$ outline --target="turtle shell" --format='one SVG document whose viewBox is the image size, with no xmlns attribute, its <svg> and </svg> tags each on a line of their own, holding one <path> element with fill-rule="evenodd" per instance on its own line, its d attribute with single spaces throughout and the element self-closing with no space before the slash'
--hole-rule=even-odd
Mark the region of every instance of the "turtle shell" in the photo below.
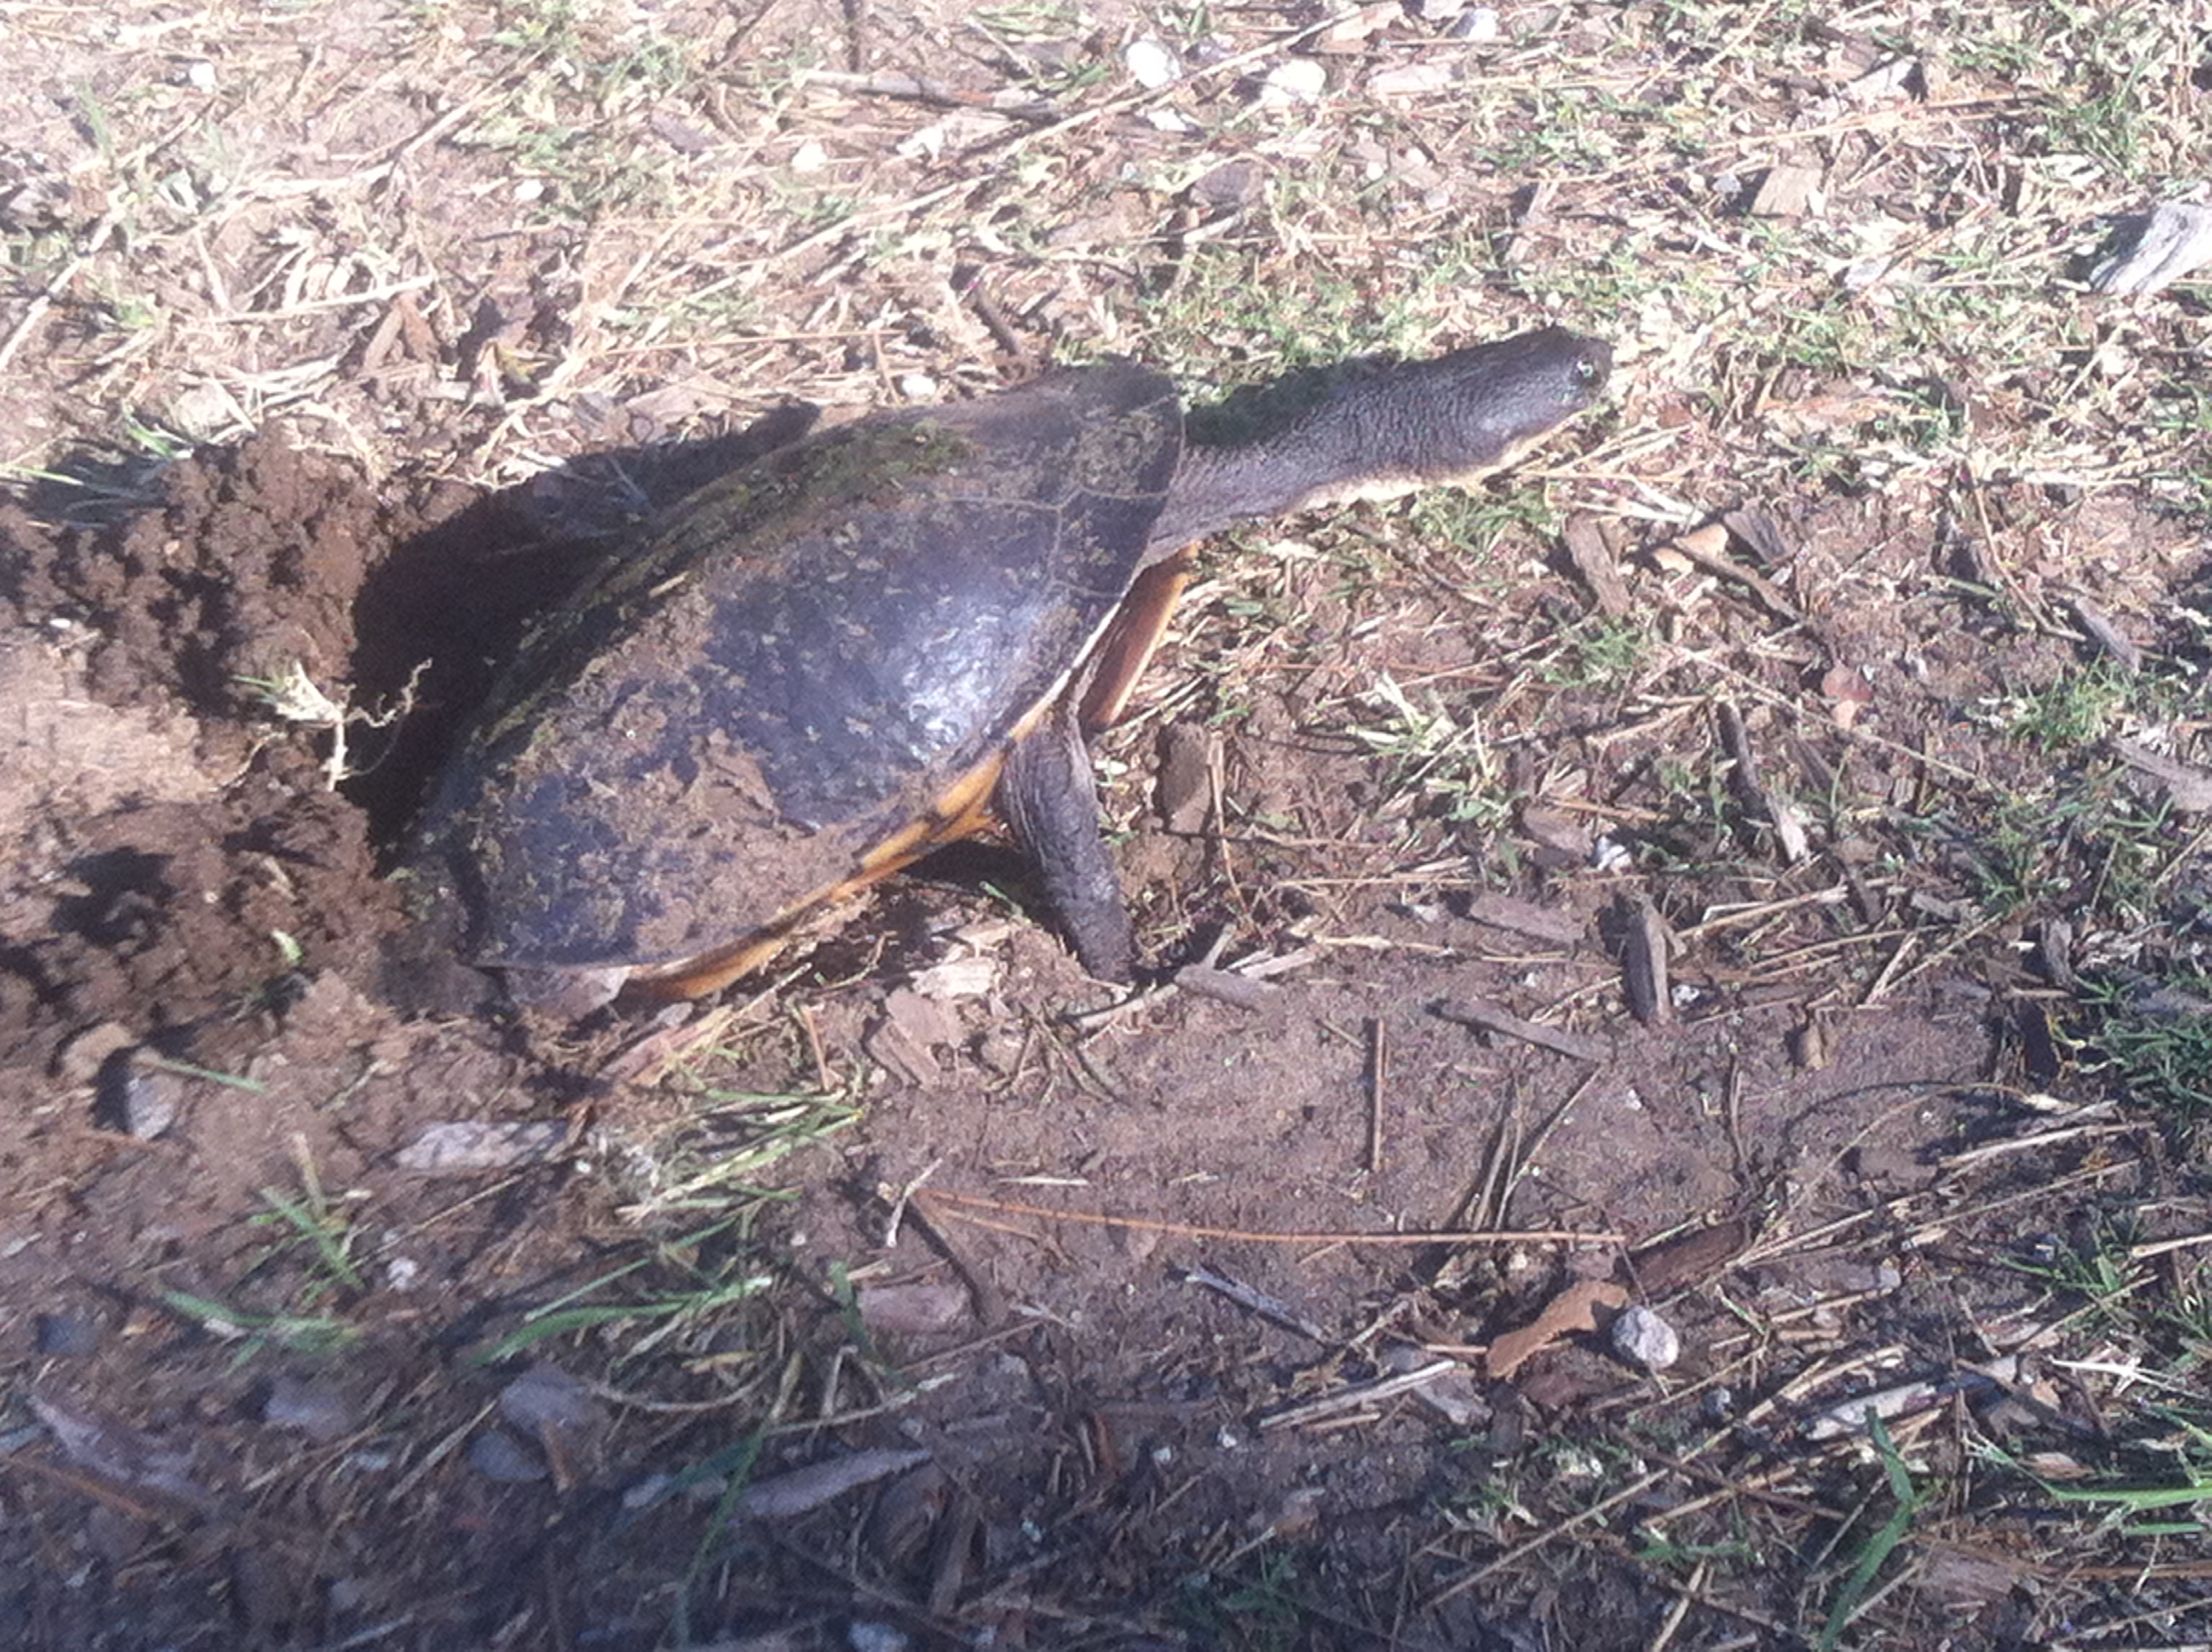
<svg viewBox="0 0 2212 1652">
<path fill-rule="evenodd" d="M 1058 374 L 977 402 L 877 416 L 807 440 L 706 486 L 599 569 L 529 636 L 448 762 L 419 824 L 410 862 L 422 882 L 463 907 L 466 953 L 486 966 L 547 970 L 624 969 L 647 977 L 734 976 L 810 914 L 982 822 L 1004 753 L 1069 689 L 1129 592 L 1182 455 L 1182 414 L 1171 382 L 1131 363 Z"/>
</svg>

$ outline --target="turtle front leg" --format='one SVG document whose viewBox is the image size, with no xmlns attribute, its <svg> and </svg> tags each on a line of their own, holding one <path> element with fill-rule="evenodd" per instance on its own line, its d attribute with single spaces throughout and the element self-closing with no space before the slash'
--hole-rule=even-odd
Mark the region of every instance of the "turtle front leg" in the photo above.
<svg viewBox="0 0 2212 1652">
<path fill-rule="evenodd" d="M 1126 984 L 1132 977 L 1134 946 L 1123 893 L 1102 838 L 1095 778 L 1071 703 L 1063 702 L 1009 753 L 998 782 L 995 805 L 1013 835 L 1037 867 L 1048 900 L 1086 972 L 1100 981 Z"/>
</svg>

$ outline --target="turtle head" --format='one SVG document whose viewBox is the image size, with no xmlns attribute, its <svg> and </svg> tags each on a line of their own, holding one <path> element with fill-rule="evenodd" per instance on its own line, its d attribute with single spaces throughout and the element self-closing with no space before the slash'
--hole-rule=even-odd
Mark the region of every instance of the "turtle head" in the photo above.
<svg viewBox="0 0 2212 1652">
<path fill-rule="evenodd" d="M 1598 399 L 1611 373 L 1612 351 L 1605 343 L 1558 327 L 1550 327 L 1421 361 L 1374 367 L 1340 380 L 1315 423 L 1332 429 L 1337 451 L 1345 454 L 1343 477 L 1330 492 L 1307 503 L 1331 503 L 1351 499 L 1389 499 L 1435 486 L 1465 485 L 1513 463 L 1529 446 Z"/>
<path fill-rule="evenodd" d="M 1613 353 L 1607 343 L 1557 327 L 1550 327 L 1403 367 L 1402 393 L 1388 400 L 1376 416 L 1391 416 L 1403 426 L 1403 440 L 1420 476 L 1417 485 L 1462 483 L 1509 464 L 1532 443 L 1598 399 L 1610 375 Z"/>
</svg>

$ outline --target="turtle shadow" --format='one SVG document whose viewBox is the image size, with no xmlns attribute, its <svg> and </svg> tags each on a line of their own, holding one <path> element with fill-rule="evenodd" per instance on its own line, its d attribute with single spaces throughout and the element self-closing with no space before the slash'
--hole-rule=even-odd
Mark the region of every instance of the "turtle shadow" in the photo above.
<svg viewBox="0 0 2212 1652">
<path fill-rule="evenodd" d="M 356 771 L 345 791 L 368 817 L 371 838 L 384 859 L 392 859 L 461 728 L 481 705 L 532 626 L 640 536 L 653 518 L 697 489 L 804 436 L 819 410 L 795 404 L 773 411 L 741 429 L 703 440 L 603 449 L 565 462 L 518 484 L 456 501 L 433 496 L 423 511 L 432 525 L 394 544 L 364 577 L 352 614 L 356 641 L 350 671 L 358 705 L 399 711 L 386 725 L 355 732 Z"/>
</svg>

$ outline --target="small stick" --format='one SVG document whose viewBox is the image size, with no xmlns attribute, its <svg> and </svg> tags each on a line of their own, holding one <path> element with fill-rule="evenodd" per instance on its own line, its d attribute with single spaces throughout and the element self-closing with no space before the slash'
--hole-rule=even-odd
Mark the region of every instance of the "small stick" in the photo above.
<svg viewBox="0 0 2212 1652">
<path fill-rule="evenodd" d="M 910 1187 L 905 1193 L 905 1215 L 933 1248 L 948 1262 L 968 1290 L 978 1321 L 987 1327 L 998 1325 L 1007 1318 L 1008 1307 L 1006 1298 L 983 1269 L 973 1261 L 928 1212 L 921 1188 Z"/>
<path fill-rule="evenodd" d="M 1263 1008 L 1273 999 L 1281 996 L 1283 988 L 1243 974 L 1194 964 L 1183 967 L 1173 977 L 1175 986 L 1185 991 L 1249 1011 Z"/>
<path fill-rule="evenodd" d="M 1322 1420 L 1381 1400 L 1391 1398 L 1424 1386 L 1446 1374 L 1464 1369 L 1457 1362 L 1441 1358 L 1405 1372 L 1347 1387 L 1331 1394 L 1290 1406 L 1260 1418 L 1257 1426 L 1263 1431 L 1300 1426 Z"/>
<path fill-rule="evenodd" d="M 1383 1168 L 1384 1094 L 1387 1074 L 1387 1046 L 1384 1025 L 1380 1017 L 1367 1017 L 1370 1053 L 1369 1071 L 1369 1123 L 1365 1169 L 1371 1175 L 1379 1175 Z"/>
<path fill-rule="evenodd" d="M 1603 1246 L 1624 1243 L 1622 1235 L 1611 1231 L 1558 1230 L 1455 1231 L 1312 1231 L 1255 1230 L 1178 1223 L 1088 1212 L 1062 1210 L 933 1188 L 914 1190 L 911 1202 L 944 1207 L 945 1216 L 961 1216 L 964 1210 L 1034 1218 L 1049 1221 L 1152 1232 L 1170 1236 L 1251 1242 L 1326 1246 L 1364 1244 L 1454 1246 L 1475 1243 L 1569 1242 Z"/>
<path fill-rule="evenodd" d="M 798 1013 L 816 1072 L 818 1091 L 828 1095 L 833 1088 L 818 1029 L 815 1021 L 811 1005 L 799 1005 Z"/>
<path fill-rule="evenodd" d="M 1185 1282 L 1212 1290 L 1267 1321 L 1325 1345 L 1332 1340 L 1323 1328 L 1283 1300 L 1201 1266 L 1187 1269 L 1182 1276 Z"/>
<path fill-rule="evenodd" d="M 1433 1006 L 1433 1011 L 1442 1017 L 1487 1032 L 1514 1038 L 1578 1060 L 1598 1063 L 1610 1059 L 1613 1050 L 1609 1041 L 1595 1036 L 1578 1034 L 1524 1019 L 1483 999 L 1443 1000 Z"/>
<path fill-rule="evenodd" d="M 117 216 L 112 210 L 95 222 L 82 249 L 30 302 L 22 315 L 0 347 L 0 374 L 4 374 L 15 355 L 51 309 L 57 296 L 70 285 L 95 255 L 99 253 L 116 226 Z"/>
</svg>

